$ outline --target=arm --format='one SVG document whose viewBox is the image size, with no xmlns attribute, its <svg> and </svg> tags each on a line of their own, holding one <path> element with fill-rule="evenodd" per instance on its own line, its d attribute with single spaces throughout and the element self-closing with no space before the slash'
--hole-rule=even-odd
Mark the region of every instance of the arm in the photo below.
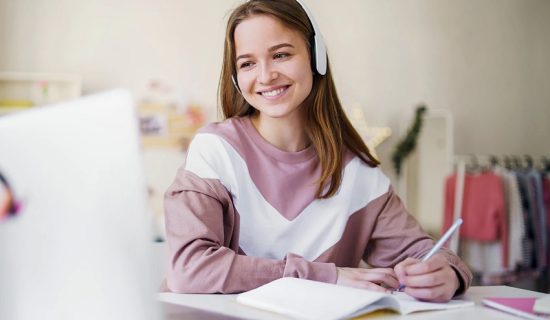
<svg viewBox="0 0 550 320">
<path fill-rule="evenodd" d="M 294 254 L 288 254 L 284 260 L 278 260 L 247 256 L 238 251 L 239 217 L 235 210 L 228 192 L 217 179 L 202 179 L 192 173 L 182 170 L 165 195 L 165 206 L 167 239 L 170 257 L 168 275 L 165 283 L 170 291 L 182 293 L 229 293 L 246 291 L 279 278 L 289 276 L 328 282 L 336 282 L 336 269 L 333 263 L 310 262 Z"/>
</svg>

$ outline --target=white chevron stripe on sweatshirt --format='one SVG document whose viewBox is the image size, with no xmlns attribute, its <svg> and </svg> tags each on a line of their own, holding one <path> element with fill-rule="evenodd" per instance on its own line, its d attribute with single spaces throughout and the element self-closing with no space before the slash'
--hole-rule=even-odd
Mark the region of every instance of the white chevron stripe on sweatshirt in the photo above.
<svg viewBox="0 0 550 320">
<path fill-rule="evenodd" d="M 345 167 L 341 187 L 336 195 L 328 199 L 315 199 L 294 220 L 289 221 L 267 201 L 252 180 L 246 163 L 241 156 L 224 138 L 212 133 L 198 133 L 189 147 L 185 169 L 205 179 L 219 179 L 232 196 L 235 207 L 240 216 L 240 246 L 247 255 L 278 259 L 283 259 L 287 253 L 294 253 L 312 261 L 339 241 L 350 216 L 375 199 L 387 192 L 390 185 L 389 180 L 379 168 L 371 168 L 355 156 Z"/>
</svg>

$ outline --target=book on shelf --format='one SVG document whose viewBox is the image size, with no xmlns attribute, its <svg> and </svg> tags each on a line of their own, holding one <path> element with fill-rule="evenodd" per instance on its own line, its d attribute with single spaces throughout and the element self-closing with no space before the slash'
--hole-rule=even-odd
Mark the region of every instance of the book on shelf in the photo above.
<svg viewBox="0 0 550 320">
<path fill-rule="evenodd" d="M 425 302 L 417 300 L 403 292 L 398 292 L 390 294 L 303 279 L 286 277 L 274 281 L 247 292 L 239 294 L 236 299 L 238 303 L 265 310 L 301 319 L 338 319 L 354 317 L 383 309 L 392 310 L 403 315 L 419 311 L 442 310 L 475 306 L 474 302 L 466 300 L 454 300 L 444 303 Z"/>
</svg>

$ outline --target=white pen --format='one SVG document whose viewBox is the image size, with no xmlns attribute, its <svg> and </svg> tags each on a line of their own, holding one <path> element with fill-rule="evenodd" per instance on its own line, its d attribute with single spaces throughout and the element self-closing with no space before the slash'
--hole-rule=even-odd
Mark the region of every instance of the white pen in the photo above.
<svg viewBox="0 0 550 320">
<path fill-rule="evenodd" d="M 439 250 L 455 232 L 463 222 L 462 218 L 458 218 L 453 224 L 437 242 L 434 246 L 421 260 L 421 262 L 425 262 Z M 402 291 L 405 286 L 406 285 L 402 285 L 395 291 Z"/>
</svg>

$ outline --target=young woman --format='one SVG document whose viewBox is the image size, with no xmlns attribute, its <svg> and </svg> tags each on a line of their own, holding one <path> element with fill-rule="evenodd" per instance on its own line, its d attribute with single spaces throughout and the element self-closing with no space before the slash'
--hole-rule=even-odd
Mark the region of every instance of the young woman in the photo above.
<svg viewBox="0 0 550 320">
<path fill-rule="evenodd" d="M 297 0 L 251 0 L 235 9 L 228 20 L 219 90 L 221 107 L 226 120 L 204 127 L 194 138 L 189 149 L 185 166 L 181 168 L 165 196 L 166 224 L 170 261 L 165 289 L 175 292 L 198 293 L 231 293 L 249 290 L 281 277 L 297 277 L 388 292 L 403 283 L 406 293 L 423 300 L 445 301 L 465 291 L 471 283 L 471 273 L 456 255 L 444 249 L 424 263 L 418 261 L 433 247 L 433 241 L 407 212 L 364 143 L 346 117 L 337 95 L 321 38 L 315 23 Z M 373 268 L 357 268 L 362 258 Z"/>
</svg>

